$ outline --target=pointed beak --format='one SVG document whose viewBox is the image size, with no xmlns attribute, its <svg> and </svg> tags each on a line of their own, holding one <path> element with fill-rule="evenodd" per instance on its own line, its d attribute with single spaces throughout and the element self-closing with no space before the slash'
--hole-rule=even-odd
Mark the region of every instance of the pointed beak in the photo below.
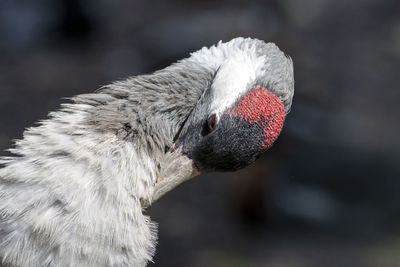
<svg viewBox="0 0 400 267">
<path fill-rule="evenodd" d="M 142 207 L 146 208 L 156 201 L 164 195 L 182 183 L 200 174 L 198 170 L 194 166 L 193 161 L 181 152 L 181 148 L 176 149 L 172 149 L 165 154 L 165 158 L 161 166 L 160 170 L 161 170 L 154 188 L 152 199 L 148 201 L 142 201 Z"/>
</svg>

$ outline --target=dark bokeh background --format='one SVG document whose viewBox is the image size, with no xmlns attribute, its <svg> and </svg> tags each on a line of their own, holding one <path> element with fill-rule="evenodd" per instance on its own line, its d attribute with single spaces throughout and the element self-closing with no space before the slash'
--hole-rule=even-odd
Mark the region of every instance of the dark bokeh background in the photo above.
<svg viewBox="0 0 400 267">
<path fill-rule="evenodd" d="M 0 150 L 11 147 L 11 139 L 21 137 L 24 128 L 45 117 L 48 111 L 56 109 L 62 101 L 61 97 L 93 91 L 100 86 L 128 76 L 147 73 L 166 66 L 193 51 L 221 40 L 227 41 L 236 36 L 254 37 L 275 42 L 294 59 L 296 90 L 294 104 L 282 135 L 270 151 L 253 166 L 237 173 L 213 174 L 198 177 L 182 185 L 153 206 L 148 212 L 159 225 L 159 243 L 154 266 L 291 266 L 400 266 L 400 107 L 399 103 L 400 47 L 400 0 L 338 0 L 200 1 L 176 0 L 172 1 L 40 0 L 1 0 L 0 5 Z"/>
</svg>

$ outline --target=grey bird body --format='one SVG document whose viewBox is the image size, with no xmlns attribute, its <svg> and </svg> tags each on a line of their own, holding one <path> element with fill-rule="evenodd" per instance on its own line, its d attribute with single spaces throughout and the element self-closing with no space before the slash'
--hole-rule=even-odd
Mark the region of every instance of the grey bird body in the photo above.
<svg viewBox="0 0 400 267">
<path fill-rule="evenodd" d="M 285 111 L 289 111 L 293 94 L 293 63 L 273 44 L 267 44 L 258 40 L 238 38 L 226 43 L 220 43 L 217 47 L 204 48 L 189 57 L 153 74 L 135 77 L 106 86 L 91 94 L 85 94 L 74 97 L 71 104 L 64 104 L 59 111 L 50 113 L 49 119 L 41 122 L 39 126 L 27 129 L 22 140 L 18 140 L 14 148 L 10 150 L 15 156 L 1 159 L 0 180 L 0 258 L 5 266 L 144 266 L 154 256 L 156 240 L 156 225 L 143 213 L 144 209 L 160 196 L 181 182 L 198 173 L 192 170 L 191 161 L 185 162 L 175 143 L 185 125 L 194 115 L 192 114 L 206 90 L 211 90 L 218 70 L 233 54 L 235 58 L 244 51 L 254 58 L 263 57 L 263 70 L 252 82 L 270 89 L 283 103 Z M 182 170 L 188 167 L 183 175 L 172 181 L 169 177 Z"/>
</svg>

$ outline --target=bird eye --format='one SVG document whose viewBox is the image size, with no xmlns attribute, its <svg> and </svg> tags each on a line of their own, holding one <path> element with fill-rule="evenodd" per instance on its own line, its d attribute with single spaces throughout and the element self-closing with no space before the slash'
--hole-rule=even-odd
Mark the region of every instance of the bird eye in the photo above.
<svg viewBox="0 0 400 267">
<path fill-rule="evenodd" d="M 211 132 L 215 129 L 216 123 L 216 115 L 214 114 L 210 116 L 207 123 L 209 132 Z"/>
</svg>

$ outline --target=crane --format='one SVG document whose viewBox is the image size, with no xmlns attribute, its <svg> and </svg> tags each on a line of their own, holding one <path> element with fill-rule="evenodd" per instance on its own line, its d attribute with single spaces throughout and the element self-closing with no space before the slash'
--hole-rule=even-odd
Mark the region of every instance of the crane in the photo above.
<svg viewBox="0 0 400 267">
<path fill-rule="evenodd" d="M 255 39 L 239 37 L 224 43 L 220 42 L 208 48 L 204 47 L 188 57 L 154 73 L 133 77 L 102 87 L 93 93 L 83 94 L 71 98 L 71 103 L 62 104 L 59 110 L 49 113 L 49 118 L 34 127 L 26 129 L 21 140 L 17 140 L 11 150 L 13 156 L 0 158 L 0 262 L 6 266 L 144 266 L 153 258 L 157 237 L 157 227 L 145 213 L 147 207 L 166 193 L 184 181 L 204 172 L 215 171 L 232 171 L 243 168 L 252 163 L 271 146 L 280 133 L 286 116 L 290 109 L 294 92 L 293 62 L 274 44 Z"/>
</svg>

